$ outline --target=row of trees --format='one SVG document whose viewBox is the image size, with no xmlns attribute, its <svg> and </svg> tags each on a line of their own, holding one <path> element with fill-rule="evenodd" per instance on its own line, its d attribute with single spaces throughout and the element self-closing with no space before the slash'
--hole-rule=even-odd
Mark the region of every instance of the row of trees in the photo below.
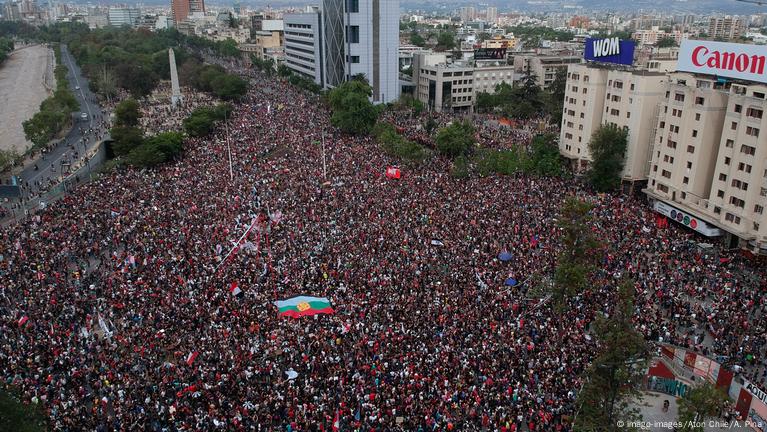
<svg viewBox="0 0 767 432">
<path fill-rule="evenodd" d="M 217 122 L 224 121 L 230 116 L 233 108 L 228 104 L 220 104 L 214 107 L 200 107 L 194 110 L 183 122 L 183 127 L 188 136 L 197 137 L 207 136 L 213 130 L 214 126 Z"/>
<path fill-rule="evenodd" d="M 229 74 L 222 68 L 215 66 L 203 66 L 202 61 L 193 54 L 203 52 L 222 57 L 238 57 L 240 53 L 234 40 L 212 41 L 195 36 L 186 36 L 174 29 L 152 32 L 124 27 L 117 28 L 113 27 L 91 30 L 81 24 L 73 23 L 61 23 L 43 29 L 45 37 L 65 43 L 85 74 L 89 77 L 92 90 L 107 98 L 114 97 L 119 89 L 124 89 L 137 99 L 147 95 L 162 81 L 170 79 L 168 49 L 173 47 L 179 71 L 180 84 L 216 94 L 223 99 L 235 99 L 244 93 L 247 84 L 237 76 Z"/>
<path fill-rule="evenodd" d="M 496 86 L 494 93 L 481 92 L 476 95 L 476 110 L 481 113 L 496 113 L 510 118 L 521 119 L 528 119 L 547 115 L 553 125 L 561 123 L 566 84 L 566 70 L 559 69 L 554 80 L 547 89 L 541 89 L 534 74 L 528 70 L 519 82 L 513 85 L 503 82 Z"/>
<path fill-rule="evenodd" d="M 71 91 L 66 77 L 68 72 L 67 68 L 61 64 L 61 55 L 59 46 L 55 46 L 54 50 L 58 65 L 54 70 L 56 81 L 56 88 L 53 94 L 41 103 L 39 112 L 22 124 L 26 139 L 33 143 L 33 150 L 43 147 L 72 122 L 72 112 L 79 109 L 79 103 Z"/>
<path fill-rule="evenodd" d="M 12 39 L 5 37 L 0 37 L 0 65 L 7 59 L 10 54 L 14 49 L 14 43 Z"/>
</svg>

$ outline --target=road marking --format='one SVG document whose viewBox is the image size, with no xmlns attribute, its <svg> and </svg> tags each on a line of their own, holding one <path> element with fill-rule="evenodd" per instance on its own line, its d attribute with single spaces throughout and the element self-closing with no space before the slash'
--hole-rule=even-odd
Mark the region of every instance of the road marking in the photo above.
<svg viewBox="0 0 767 432">
<path fill-rule="evenodd" d="M 66 53 L 67 61 L 69 64 L 72 75 L 75 81 L 77 87 L 81 87 L 79 91 L 81 95 L 82 100 L 85 105 L 88 112 L 89 126 L 92 127 L 93 118 L 90 108 L 89 104 L 85 97 L 82 87 L 79 82 L 76 72 L 72 64 L 71 57 L 67 48 Z M 62 51 L 62 55 L 65 53 Z M 80 117 L 78 114 L 78 120 Z"/>
</svg>

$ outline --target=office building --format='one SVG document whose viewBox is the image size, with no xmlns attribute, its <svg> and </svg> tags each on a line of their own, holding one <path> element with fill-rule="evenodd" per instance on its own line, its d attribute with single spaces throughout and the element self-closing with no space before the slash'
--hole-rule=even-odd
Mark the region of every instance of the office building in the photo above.
<svg viewBox="0 0 767 432">
<path fill-rule="evenodd" d="M 459 15 L 462 22 L 465 23 L 476 20 L 476 9 L 473 7 L 461 7 L 459 11 Z"/>
<path fill-rule="evenodd" d="M 357 0 L 324 0 L 321 7 L 312 9 L 306 13 L 285 15 L 285 54 L 287 67 L 310 77 L 325 88 L 332 88 L 355 76 L 364 76 L 373 89 L 372 102 L 377 103 L 387 103 L 399 98 L 400 90 L 398 77 L 399 17 L 399 1 Z"/>
<path fill-rule="evenodd" d="M 721 39 L 728 40 L 735 39 L 746 33 L 747 27 L 746 23 L 742 18 L 729 16 L 725 17 L 709 18 L 708 37 L 714 39 L 720 38 Z"/>
<path fill-rule="evenodd" d="M 701 41 L 689 41 L 682 45 L 679 56 L 679 72 L 672 73 L 665 87 L 666 95 L 658 122 L 653 148 L 649 181 L 645 192 L 651 200 L 656 211 L 705 236 L 722 239 L 725 246 L 744 248 L 754 253 L 767 254 L 767 219 L 763 213 L 767 202 L 767 138 L 763 132 L 767 126 L 764 113 L 767 108 L 767 79 L 764 73 L 764 60 L 767 56 L 767 48 L 759 46 Z M 733 69 L 725 62 L 718 64 L 704 59 L 726 55 L 755 62 Z"/>
<path fill-rule="evenodd" d="M 322 43 L 320 22 L 321 16 L 319 9 L 315 8 L 312 12 L 284 15 L 285 66 L 296 72 L 304 75 L 321 85 L 325 84 L 325 73 L 322 55 Z"/>
<path fill-rule="evenodd" d="M 558 70 L 566 70 L 569 65 L 574 64 L 583 63 L 583 58 L 579 55 L 571 55 L 569 54 L 557 55 L 518 54 L 514 56 L 513 63 L 516 71 L 520 76 L 530 72 L 535 76 L 536 82 L 540 87 L 547 88 L 554 80 Z"/>
<path fill-rule="evenodd" d="M 483 92 L 493 94 L 498 84 L 505 83 L 509 85 L 513 85 L 515 80 L 514 66 L 502 64 L 504 65 L 495 65 L 479 66 L 474 68 L 474 93 L 477 94 Z"/>
<path fill-rule="evenodd" d="M 492 25 L 492 24 L 496 24 L 498 19 L 498 11 L 496 7 L 488 7 L 485 14 L 486 22 Z"/>
<path fill-rule="evenodd" d="M 205 7 L 204 0 L 171 0 L 172 15 L 174 22 L 178 23 L 190 17 L 196 17 L 204 15 L 205 11 Z"/>
<path fill-rule="evenodd" d="M 108 22 L 110 26 L 120 27 L 121 26 L 132 26 L 140 19 L 141 15 L 139 9 L 135 8 L 110 8 L 108 11 Z"/>
<path fill-rule="evenodd" d="M 422 64 L 424 62 L 416 60 L 417 54 L 414 58 L 414 69 L 418 64 L 419 72 L 415 81 L 417 98 L 428 106 L 430 110 L 438 112 L 461 112 L 468 113 L 473 112 L 474 96 L 474 67 L 452 63 Z"/>
</svg>

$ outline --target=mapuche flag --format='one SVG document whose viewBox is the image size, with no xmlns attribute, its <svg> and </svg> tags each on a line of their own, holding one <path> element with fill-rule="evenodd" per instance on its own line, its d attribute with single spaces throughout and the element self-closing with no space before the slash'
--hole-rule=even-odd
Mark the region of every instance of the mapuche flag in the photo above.
<svg viewBox="0 0 767 432">
<path fill-rule="evenodd" d="M 275 304 L 277 306 L 279 316 L 283 316 L 295 318 L 320 314 L 333 314 L 334 312 L 328 299 L 323 297 L 298 296 L 282 301 L 276 301 Z"/>
</svg>

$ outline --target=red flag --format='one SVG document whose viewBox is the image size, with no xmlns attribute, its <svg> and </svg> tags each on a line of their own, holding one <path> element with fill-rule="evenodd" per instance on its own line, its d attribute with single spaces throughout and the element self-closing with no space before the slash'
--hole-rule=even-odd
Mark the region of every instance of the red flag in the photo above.
<svg viewBox="0 0 767 432">
<path fill-rule="evenodd" d="M 401 172 L 399 168 L 395 167 L 388 167 L 386 171 L 386 177 L 392 179 L 400 179 L 401 175 Z"/>
<path fill-rule="evenodd" d="M 24 316 L 18 320 L 18 326 L 21 327 L 29 320 L 28 316 Z"/>
<path fill-rule="evenodd" d="M 238 296 L 241 295 L 242 292 L 238 285 L 238 281 L 233 281 L 230 286 L 230 290 L 229 288 L 230 293 L 234 296 Z"/>
<path fill-rule="evenodd" d="M 334 419 L 332 428 L 333 432 L 338 432 L 340 429 L 340 421 L 339 412 L 337 408 Z"/>
<path fill-rule="evenodd" d="M 190 367 L 200 353 L 198 351 L 194 351 L 187 356 L 186 360 L 186 364 Z"/>
</svg>

